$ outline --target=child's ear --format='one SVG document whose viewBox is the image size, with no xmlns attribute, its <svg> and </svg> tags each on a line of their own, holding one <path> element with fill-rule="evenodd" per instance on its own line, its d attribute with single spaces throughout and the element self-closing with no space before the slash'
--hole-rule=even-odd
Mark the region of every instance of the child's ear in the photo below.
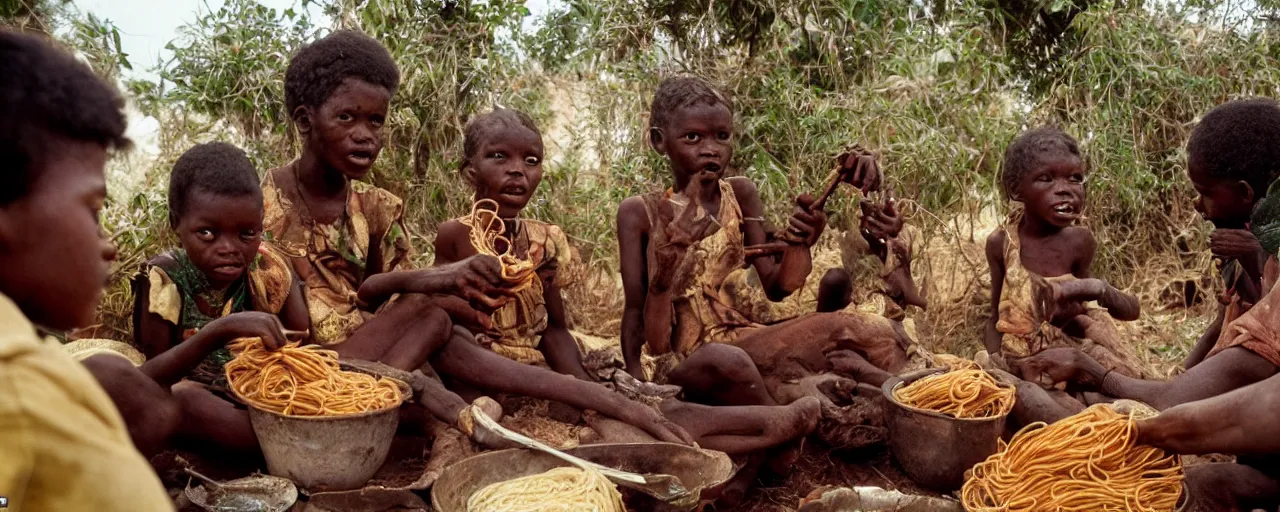
<svg viewBox="0 0 1280 512">
<path fill-rule="evenodd" d="M 462 175 L 464 179 L 467 184 L 474 187 L 476 180 L 474 167 L 468 163 L 464 163 L 461 170 Z"/>
<path fill-rule="evenodd" d="M 1234 185 L 1236 188 L 1237 192 L 1242 199 L 1250 204 L 1253 204 L 1257 198 L 1254 190 L 1248 182 L 1241 180 Z"/>
<path fill-rule="evenodd" d="M 298 106 L 292 113 L 292 118 L 299 133 L 305 135 L 310 133 L 312 126 L 312 116 L 311 109 L 306 106 Z"/>
<path fill-rule="evenodd" d="M 663 146 L 664 138 L 662 130 L 656 127 L 651 127 L 649 131 L 649 142 L 652 148 L 660 153 L 665 153 Z"/>
</svg>

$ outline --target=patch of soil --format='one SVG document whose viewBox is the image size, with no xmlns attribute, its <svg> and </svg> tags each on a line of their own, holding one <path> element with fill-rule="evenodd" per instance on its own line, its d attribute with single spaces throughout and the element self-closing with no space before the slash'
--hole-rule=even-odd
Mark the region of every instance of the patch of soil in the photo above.
<svg viewBox="0 0 1280 512">
<path fill-rule="evenodd" d="M 800 501 L 814 489 L 824 486 L 852 487 L 857 486 L 874 486 L 906 493 L 930 496 L 942 496 L 937 493 L 920 488 L 905 475 L 892 460 L 886 448 L 876 448 L 834 451 L 823 443 L 810 441 L 805 446 L 791 474 L 785 477 L 765 476 L 750 490 L 741 504 L 737 507 L 714 509 L 720 511 L 792 512 L 798 509 Z"/>
</svg>

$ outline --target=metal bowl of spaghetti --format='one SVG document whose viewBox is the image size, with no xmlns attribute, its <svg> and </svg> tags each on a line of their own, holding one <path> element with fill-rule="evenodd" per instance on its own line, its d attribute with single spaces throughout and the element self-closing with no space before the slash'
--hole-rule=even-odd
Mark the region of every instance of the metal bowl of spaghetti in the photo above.
<svg viewBox="0 0 1280 512">
<path fill-rule="evenodd" d="M 958 418 L 935 411 L 902 404 L 897 394 L 901 389 L 923 378 L 940 373 L 939 370 L 927 370 L 889 379 L 882 388 L 887 404 L 885 410 L 889 444 L 893 457 L 912 480 L 921 485 L 942 492 L 955 491 L 964 483 L 964 472 L 997 451 L 999 440 L 1004 431 L 1008 412 L 988 417 L 970 418 Z"/>
<path fill-rule="evenodd" d="M 317 416 L 288 415 L 262 409 L 233 390 L 237 398 L 248 406 L 249 418 L 263 453 L 269 474 L 289 479 L 311 492 L 351 490 L 361 488 L 384 463 L 398 427 L 400 403 L 374 410 L 352 414 Z M 401 397 L 411 396 L 409 385 L 391 378 L 402 389 Z"/>
</svg>

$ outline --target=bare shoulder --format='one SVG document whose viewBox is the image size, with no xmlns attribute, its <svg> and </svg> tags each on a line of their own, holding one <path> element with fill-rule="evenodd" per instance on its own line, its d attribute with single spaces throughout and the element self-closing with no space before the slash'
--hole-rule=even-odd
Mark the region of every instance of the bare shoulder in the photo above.
<svg viewBox="0 0 1280 512">
<path fill-rule="evenodd" d="M 729 177 L 725 179 L 732 187 L 736 196 L 741 199 L 744 198 L 758 198 L 759 193 L 758 188 L 750 179 L 744 176 Z"/>
<path fill-rule="evenodd" d="M 459 259 L 459 248 L 464 241 L 469 243 L 470 228 L 455 219 L 444 222 L 438 226 L 434 247 L 436 264 L 450 263 Z"/>
<path fill-rule="evenodd" d="M 1063 234 L 1070 242 L 1072 246 L 1078 249 L 1086 249 L 1091 252 L 1096 248 L 1097 244 L 1095 236 L 1089 228 L 1082 226 L 1072 226 L 1065 229 Z"/>
<path fill-rule="evenodd" d="M 1007 241 L 1007 232 L 1003 229 L 996 229 L 987 237 L 985 245 L 985 252 L 989 261 L 998 261 L 1003 262 L 1005 249 Z"/>
<path fill-rule="evenodd" d="M 437 240 L 456 241 L 468 236 L 470 232 L 470 228 L 455 218 L 438 225 Z"/>
<path fill-rule="evenodd" d="M 645 209 L 644 199 L 640 196 L 632 196 L 620 202 L 617 213 L 617 228 L 620 235 L 625 231 L 638 231 L 645 234 L 650 229 L 648 216 Z"/>
</svg>

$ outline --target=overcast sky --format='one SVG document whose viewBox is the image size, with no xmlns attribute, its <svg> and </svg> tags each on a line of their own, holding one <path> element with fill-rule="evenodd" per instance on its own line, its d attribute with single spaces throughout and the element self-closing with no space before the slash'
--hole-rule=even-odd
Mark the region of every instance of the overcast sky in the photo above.
<svg viewBox="0 0 1280 512">
<path fill-rule="evenodd" d="M 76 0 L 75 5 L 81 9 L 112 21 L 120 29 L 122 45 L 137 73 L 153 76 L 149 71 L 160 59 L 169 57 L 163 46 L 177 37 L 179 28 L 196 20 L 200 13 L 218 9 L 224 4 L 224 0 Z M 528 0 L 524 3 L 532 13 L 531 20 L 546 12 L 550 6 L 558 4 L 559 0 Z M 301 8 L 300 0 L 257 0 L 260 4 L 276 9 Z M 322 9 L 313 2 L 308 9 L 316 26 L 327 26 L 330 21 L 321 14 Z"/>
</svg>

